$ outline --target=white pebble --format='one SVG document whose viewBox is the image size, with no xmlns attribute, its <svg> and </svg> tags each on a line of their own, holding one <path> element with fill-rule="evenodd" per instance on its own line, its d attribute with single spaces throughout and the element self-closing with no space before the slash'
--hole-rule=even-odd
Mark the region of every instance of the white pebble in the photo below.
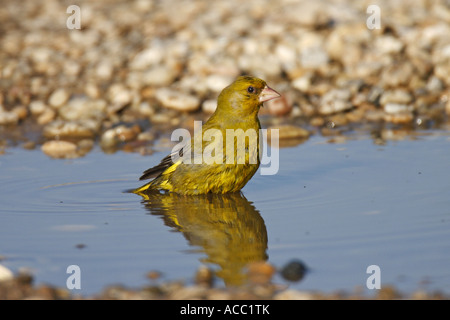
<svg viewBox="0 0 450 320">
<path fill-rule="evenodd" d="M 53 92 L 49 98 L 48 102 L 50 106 L 57 108 L 61 106 L 67 102 L 70 96 L 67 90 L 63 88 L 60 88 Z"/>
<path fill-rule="evenodd" d="M 349 90 L 345 89 L 333 89 L 323 95 L 319 108 L 319 113 L 326 115 L 347 110 L 353 107 L 350 101 L 351 94 Z"/>
<path fill-rule="evenodd" d="M 207 113 L 211 114 L 214 113 L 217 107 L 217 101 L 212 99 L 208 99 L 210 100 L 205 100 L 202 105 L 202 110 Z"/>
<path fill-rule="evenodd" d="M 0 265 L 0 282 L 9 280 L 13 279 L 14 275 L 13 275 L 12 271 L 2 265 Z"/>
<path fill-rule="evenodd" d="M 200 105 L 200 100 L 196 97 L 185 93 L 181 93 L 167 88 L 162 88 L 157 90 L 155 95 L 157 100 L 165 107 L 181 111 L 194 111 L 198 109 Z"/>
<path fill-rule="evenodd" d="M 41 150 L 47 155 L 53 158 L 73 158 L 77 156 L 76 153 L 77 148 L 76 144 L 66 141 L 52 140 L 46 142 L 42 145 Z"/>
</svg>

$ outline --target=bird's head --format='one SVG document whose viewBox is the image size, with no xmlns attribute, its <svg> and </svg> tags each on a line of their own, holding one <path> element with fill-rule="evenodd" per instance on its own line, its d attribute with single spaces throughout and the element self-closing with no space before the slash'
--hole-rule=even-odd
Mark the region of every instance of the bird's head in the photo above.
<svg viewBox="0 0 450 320">
<path fill-rule="evenodd" d="M 227 112 L 232 112 L 237 115 L 248 116 L 253 114 L 256 115 L 263 103 L 263 102 L 280 97 L 280 94 L 268 86 L 265 81 L 255 77 L 247 76 L 239 76 L 234 82 L 224 89 L 221 92 L 218 99 L 218 109 L 222 109 Z"/>
</svg>

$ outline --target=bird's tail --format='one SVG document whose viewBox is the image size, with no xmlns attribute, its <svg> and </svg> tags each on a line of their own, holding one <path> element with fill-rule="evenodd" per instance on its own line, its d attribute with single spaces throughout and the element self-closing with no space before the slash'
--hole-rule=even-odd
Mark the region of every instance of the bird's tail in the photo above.
<svg viewBox="0 0 450 320">
<path fill-rule="evenodd" d="M 134 193 L 138 194 L 142 195 L 141 194 L 146 192 L 147 191 L 151 190 L 152 184 L 151 182 L 148 183 L 140 187 L 133 190 L 131 191 Z"/>
</svg>

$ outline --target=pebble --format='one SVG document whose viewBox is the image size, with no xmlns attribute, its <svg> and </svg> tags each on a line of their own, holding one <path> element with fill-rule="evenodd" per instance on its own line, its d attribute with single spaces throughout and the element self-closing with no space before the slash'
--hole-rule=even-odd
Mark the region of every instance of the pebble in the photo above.
<svg viewBox="0 0 450 320">
<path fill-rule="evenodd" d="M 73 121 L 88 119 L 101 120 L 106 116 L 105 114 L 107 106 L 107 102 L 105 100 L 99 99 L 94 100 L 83 97 L 79 97 L 70 100 L 67 104 L 60 108 L 58 112 L 59 116 L 64 120 Z"/>
<path fill-rule="evenodd" d="M 2 265 L 0 265 L 0 282 L 5 281 L 11 280 L 15 277 L 14 276 L 13 272 L 4 266 Z"/>
<path fill-rule="evenodd" d="M 142 141 L 151 141 L 155 139 L 155 135 L 151 132 L 145 131 L 147 132 L 142 132 L 138 134 L 137 139 L 137 140 Z"/>
<path fill-rule="evenodd" d="M 205 81 L 206 83 L 206 87 L 213 92 L 218 93 L 220 93 L 222 90 L 233 82 L 235 78 L 234 76 L 221 75 L 214 74 L 208 76 Z"/>
<path fill-rule="evenodd" d="M 305 292 L 300 291 L 292 289 L 288 289 L 283 291 L 276 294 L 275 293 L 274 299 L 277 300 L 310 300 L 314 299 L 314 297 L 311 293 Z"/>
<path fill-rule="evenodd" d="M 298 281 L 302 279 L 307 271 L 307 268 L 303 262 L 299 260 L 292 260 L 283 267 L 280 272 L 283 278 L 290 281 Z"/>
<path fill-rule="evenodd" d="M 388 103 L 384 105 L 384 111 L 389 114 L 394 114 L 408 112 L 412 111 L 412 106 L 410 105 L 398 103 Z"/>
<path fill-rule="evenodd" d="M 268 110 L 271 115 L 278 116 L 283 116 L 289 114 L 292 110 L 293 106 L 287 100 L 285 95 L 280 96 L 282 97 L 276 99 L 270 100 L 264 103 L 264 107 L 267 107 Z"/>
<path fill-rule="evenodd" d="M 196 286 L 183 287 L 178 290 L 171 293 L 169 297 L 169 299 L 176 300 L 197 299 L 201 299 L 205 297 L 207 293 L 207 289 L 203 286 L 195 285 Z"/>
<path fill-rule="evenodd" d="M 83 121 L 66 121 L 56 120 L 44 126 L 43 133 L 45 137 L 50 138 L 71 138 L 75 139 L 88 138 L 94 138 L 99 128 L 98 122 L 85 120 Z"/>
<path fill-rule="evenodd" d="M 351 94 L 348 89 L 332 89 L 324 95 L 321 99 L 320 104 L 318 110 L 320 114 L 325 115 L 333 114 L 334 113 L 348 110 L 353 107 L 350 101 Z"/>
<path fill-rule="evenodd" d="M 214 113 L 217 107 L 217 100 L 215 99 L 207 99 L 209 100 L 205 100 L 202 104 L 202 111 L 208 114 L 210 114 Z"/>
<path fill-rule="evenodd" d="M 118 126 L 107 130 L 101 135 L 100 143 L 101 147 L 105 150 L 109 149 L 114 148 L 121 142 L 125 142 L 134 140 L 137 138 L 141 131 L 140 127 L 138 125 L 134 125 L 130 127 L 123 125 Z"/>
<path fill-rule="evenodd" d="M 390 64 L 385 68 L 383 70 L 381 74 L 380 84 L 386 88 L 403 86 L 407 86 L 410 82 L 414 75 L 414 69 L 411 63 L 405 61 L 395 64 Z"/>
<path fill-rule="evenodd" d="M 250 263 L 247 267 L 248 269 L 248 273 L 247 275 L 250 282 L 254 284 L 264 284 L 269 283 L 276 270 L 275 269 L 272 265 L 266 262 L 260 261 L 262 262 L 254 262 Z"/>
<path fill-rule="evenodd" d="M 19 119 L 19 118 L 18 114 L 12 111 L 6 111 L 1 108 L 0 109 L 0 125 L 14 125 L 18 123 Z"/>
<path fill-rule="evenodd" d="M 212 287 L 213 285 L 214 279 L 214 275 L 212 270 L 205 266 L 200 266 L 197 271 L 195 275 L 195 283 L 198 285 L 203 285 L 208 287 Z"/>
<path fill-rule="evenodd" d="M 292 81 L 292 86 L 296 89 L 303 92 L 308 92 L 311 86 L 311 74 L 307 74 L 296 78 Z"/>
<path fill-rule="evenodd" d="M 149 117 L 153 116 L 155 113 L 155 109 L 150 103 L 146 101 L 142 101 L 141 103 L 137 104 L 137 106 L 136 110 L 141 114 L 144 116 Z"/>
<path fill-rule="evenodd" d="M 328 55 L 324 48 L 320 45 L 321 46 L 314 46 L 305 48 L 301 51 L 300 56 L 300 62 L 303 68 L 308 69 L 314 69 L 318 68 L 323 67 L 328 63 L 329 59 Z"/>
<path fill-rule="evenodd" d="M 407 104 L 411 102 L 412 102 L 413 98 L 412 96 L 407 90 L 403 89 L 396 89 L 392 90 L 388 90 L 383 93 L 380 98 L 379 103 L 384 106 L 388 104 Z"/>
<path fill-rule="evenodd" d="M 397 124 L 409 124 L 413 122 L 414 118 L 414 116 L 412 112 L 405 111 L 405 112 L 390 113 L 386 113 L 384 116 L 385 121 Z"/>
<path fill-rule="evenodd" d="M 374 44 L 374 49 L 377 53 L 381 55 L 386 54 L 396 54 L 398 53 L 403 49 L 404 45 L 401 41 L 393 36 L 389 35 L 385 35 L 383 36 L 377 37 Z"/>
<path fill-rule="evenodd" d="M 427 90 L 432 93 L 437 93 L 441 92 L 444 88 L 443 82 L 437 77 L 435 76 L 431 76 L 428 81 L 426 85 Z"/>
<path fill-rule="evenodd" d="M 83 139 L 79 141 L 78 140 L 77 147 L 78 147 L 77 151 L 79 156 L 83 156 L 88 153 L 92 150 L 95 144 L 94 140 L 90 139 Z"/>
<path fill-rule="evenodd" d="M 303 139 L 308 138 L 310 134 L 309 131 L 300 127 L 292 125 L 280 125 L 276 126 L 270 126 L 268 129 L 268 136 L 270 139 L 271 135 L 271 130 L 276 129 L 278 129 L 278 135 L 280 140 L 291 139 Z"/>
<path fill-rule="evenodd" d="M 37 115 L 37 116 L 45 112 L 45 111 L 50 108 L 42 101 L 39 100 L 35 101 L 30 102 L 29 109 L 32 115 Z"/>
<path fill-rule="evenodd" d="M 17 106 L 12 109 L 12 112 L 16 114 L 18 118 L 18 121 L 22 120 L 26 118 L 28 114 L 28 109 L 24 106 L 20 106 L 22 105 L 18 106 Z"/>
<path fill-rule="evenodd" d="M 434 72 L 435 76 L 441 80 L 448 86 L 450 86 L 450 67 L 448 64 L 448 62 L 444 63 L 442 63 L 437 65 L 435 68 Z"/>
<path fill-rule="evenodd" d="M 112 104 L 115 110 L 119 110 L 123 107 L 131 103 L 132 99 L 132 95 L 131 93 L 124 85 L 115 83 L 109 87 L 108 93 L 107 93 L 109 100 Z"/>
<path fill-rule="evenodd" d="M 171 67 L 163 65 L 158 65 L 160 66 L 156 66 L 149 70 L 144 72 L 142 75 L 142 84 L 149 86 L 153 86 L 157 87 L 168 86 L 173 83 L 178 75 L 177 70 Z"/>
<path fill-rule="evenodd" d="M 77 150 L 77 144 L 67 141 L 55 140 L 45 142 L 41 147 L 41 150 L 47 155 L 53 158 L 74 158 L 78 157 Z"/>
<path fill-rule="evenodd" d="M 101 80 L 110 80 L 112 77 L 114 70 L 114 68 L 112 64 L 108 60 L 104 60 L 99 62 L 95 70 L 95 74 L 98 79 Z"/>
<path fill-rule="evenodd" d="M 65 104 L 69 99 L 70 95 L 68 91 L 67 90 L 63 88 L 59 88 L 52 93 L 48 100 L 48 104 L 53 107 L 56 108 L 58 108 Z"/>
<path fill-rule="evenodd" d="M 41 125 L 45 125 L 51 122 L 55 119 L 56 115 L 56 113 L 53 109 L 49 108 L 46 108 L 37 118 L 37 123 Z"/>
<path fill-rule="evenodd" d="M 153 42 L 150 47 L 143 50 L 136 54 L 134 58 L 130 61 L 130 68 L 138 70 L 144 70 L 151 66 L 159 64 L 163 59 L 165 54 L 164 49 L 161 43 Z"/>
<path fill-rule="evenodd" d="M 195 96 L 184 93 L 170 89 L 166 88 L 162 88 L 157 90 L 155 96 L 158 101 L 165 107 L 170 109 L 174 109 L 180 111 L 184 111 L 188 112 L 197 110 L 200 106 L 200 100 Z"/>
</svg>

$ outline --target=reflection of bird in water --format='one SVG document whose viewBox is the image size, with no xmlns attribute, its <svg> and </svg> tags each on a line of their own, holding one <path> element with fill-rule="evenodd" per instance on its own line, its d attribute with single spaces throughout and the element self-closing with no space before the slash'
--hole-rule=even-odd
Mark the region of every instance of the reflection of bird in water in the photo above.
<svg viewBox="0 0 450 320">
<path fill-rule="evenodd" d="M 244 267 L 249 263 L 257 261 L 263 261 L 267 259 L 267 231 L 263 219 L 253 205 L 240 193 L 198 195 L 194 196 L 185 196 L 172 193 L 164 194 L 157 193 L 153 194 L 146 194 L 143 203 L 152 215 L 162 215 L 165 224 L 182 232 L 191 245 L 200 247 L 207 256 L 201 262 L 216 264 L 221 268 L 215 274 L 224 280 L 226 285 L 242 285 L 245 281 Z"/>
</svg>

